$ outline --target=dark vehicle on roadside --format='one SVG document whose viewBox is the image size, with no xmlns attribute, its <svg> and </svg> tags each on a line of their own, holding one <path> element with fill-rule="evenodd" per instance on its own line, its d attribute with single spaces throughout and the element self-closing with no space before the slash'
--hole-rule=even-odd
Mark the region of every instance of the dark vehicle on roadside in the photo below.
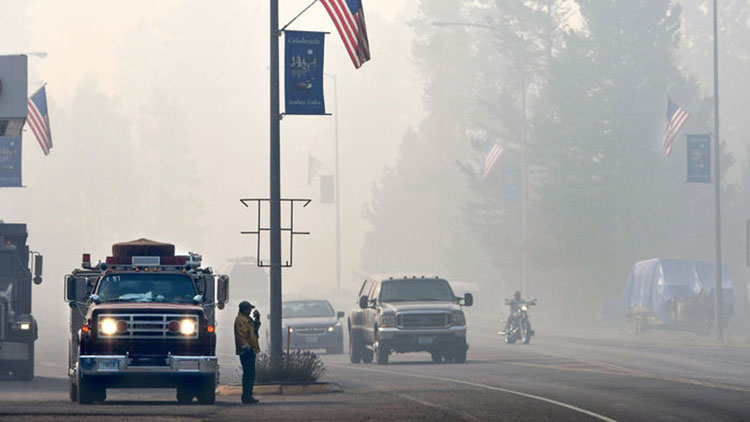
<svg viewBox="0 0 750 422">
<path fill-rule="evenodd" d="M 462 306 L 472 306 L 473 296 L 468 292 L 461 298 L 455 296 L 447 280 L 438 277 L 421 276 L 370 276 L 364 281 L 358 296 L 357 306 L 351 312 L 348 320 L 350 344 L 350 359 L 352 363 L 370 363 L 375 356 L 377 364 L 388 364 L 390 353 L 429 352 L 434 362 L 446 361 L 465 362 L 468 345 L 466 339 L 466 321 Z"/>
<path fill-rule="evenodd" d="M 529 306 L 536 306 L 536 299 L 532 299 L 531 301 L 522 302 L 515 311 L 511 314 L 509 327 L 508 331 L 504 333 L 506 344 L 512 344 L 521 341 L 525 344 L 529 344 L 534 332 L 531 326 L 529 318 Z M 510 303 L 510 299 L 505 299 L 506 304 Z"/>
<path fill-rule="evenodd" d="M 325 349 L 327 354 L 343 354 L 343 329 L 340 319 L 344 316 L 343 312 L 335 312 L 329 301 L 321 300 L 296 300 L 282 302 L 282 325 L 284 344 L 289 344 L 290 349 L 301 349 L 310 350 Z"/>
<path fill-rule="evenodd" d="M 15 379 L 30 380 L 34 377 L 34 343 L 38 336 L 37 322 L 31 313 L 32 305 L 32 283 L 39 285 L 42 281 L 42 256 L 30 251 L 26 243 L 28 234 L 25 224 L 12 224 L 0 222 L 0 372 L 4 375 L 11 373 Z M 29 265 L 33 258 L 33 278 Z"/>
<path fill-rule="evenodd" d="M 228 298 L 228 277 L 214 275 L 210 268 L 201 268 L 201 255 L 191 253 L 185 256 L 175 256 L 173 245 L 140 239 L 130 242 L 115 244 L 106 262 L 91 266 L 90 254 L 84 254 L 82 268 L 73 270 L 65 279 L 65 299 L 70 304 L 69 375 L 70 399 L 82 403 L 106 400 L 106 388 L 175 388 L 178 403 L 190 403 L 195 396 L 200 404 L 214 404 L 219 371 L 216 349 L 215 318 L 216 308 L 222 309 Z"/>
</svg>

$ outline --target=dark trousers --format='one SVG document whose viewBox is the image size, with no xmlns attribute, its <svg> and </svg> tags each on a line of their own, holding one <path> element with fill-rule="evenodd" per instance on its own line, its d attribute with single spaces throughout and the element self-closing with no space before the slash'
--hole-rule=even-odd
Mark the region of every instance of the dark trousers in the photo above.
<svg viewBox="0 0 750 422">
<path fill-rule="evenodd" d="M 246 351 L 240 354 L 240 360 L 243 372 L 242 379 L 242 400 L 243 402 L 253 397 L 253 389 L 255 378 L 255 368 L 256 356 L 255 352 L 251 350 L 252 351 Z"/>
</svg>

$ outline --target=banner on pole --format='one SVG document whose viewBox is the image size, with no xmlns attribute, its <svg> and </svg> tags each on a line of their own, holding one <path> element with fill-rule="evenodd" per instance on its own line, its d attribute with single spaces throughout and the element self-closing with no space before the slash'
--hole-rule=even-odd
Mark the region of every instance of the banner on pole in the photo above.
<svg viewBox="0 0 750 422">
<path fill-rule="evenodd" d="M 711 137 L 709 134 L 691 134 L 687 136 L 687 182 L 692 183 L 711 183 L 711 145 L 710 147 Z"/>
<path fill-rule="evenodd" d="M 22 148 L 21 135 L 14 137 L 0 137 L 0 187 L 22 187 L 22 182 L 21 164 L 22 162 Z"/>
<path fill-rule="evenodd" d="M 320 187 L 321 195 L 320 202 L 324 204 L 333 203 L 336 201 L 335 194 L 335 182 L 334 175 L 320 175 Z"/>
<path fill-rule="evenodd" d="M 320 115 L 325 114 L 323 87 L 324 33 L 320 32 L 296 31 L 285 31 L 285 114 L 308 115 Z"/>
</svg>

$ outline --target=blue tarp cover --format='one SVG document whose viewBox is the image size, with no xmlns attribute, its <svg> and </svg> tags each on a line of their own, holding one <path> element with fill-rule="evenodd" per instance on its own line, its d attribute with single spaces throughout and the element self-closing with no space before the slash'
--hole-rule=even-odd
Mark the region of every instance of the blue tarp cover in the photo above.
<svg viewBox="0 0 750 422">
<path fill-rule="evenodd" d="M 715 285 L 715 263 L 707 262 L 660 259 L 656 258 L 637 262 L 633 267 L 623 291 L 622 300 L 623 309 L 627 311 L 634 308 L 644 308 L 649 310 L 661 321 L 667 323 L 674 323 L 670 309 L 670 300 L 675 299 L 694 297 L 701 294 L 713 296 Z M 722 266 L 722 300 L 725 309 L 732 310 L 734 302 L 732 283 L 725 268 Z"/>
</svg>

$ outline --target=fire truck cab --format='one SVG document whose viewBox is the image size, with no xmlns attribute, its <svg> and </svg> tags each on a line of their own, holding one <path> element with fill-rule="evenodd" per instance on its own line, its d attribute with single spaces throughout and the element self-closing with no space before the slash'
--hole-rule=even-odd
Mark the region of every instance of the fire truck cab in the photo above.
<svg viewBox="0 0 750 422">
<path fill-rule="evenodd" d="M 175 256 L 174 245 L 143 239 L 113 245 L 112 254 L 102 263 L 91 265 L 90 254 L 84 254 L 81 268 L 73 270 L 65 279 L 65 299 L 70 305 L 69 365 L 70 399 L 83 404 L 106 400 L 106 388 L 175 388 L 178 403 L 190 403 L 195 396 L 200 404 L 215 403 L 215 391 L 219 375 L 219 367 L 216 353 L 215 312 L 228 302 L 229 277 L 213 274 L 211 268 L 201 268 L 201 256 L 193 253 L 183 256 Z"/>
</svg>

